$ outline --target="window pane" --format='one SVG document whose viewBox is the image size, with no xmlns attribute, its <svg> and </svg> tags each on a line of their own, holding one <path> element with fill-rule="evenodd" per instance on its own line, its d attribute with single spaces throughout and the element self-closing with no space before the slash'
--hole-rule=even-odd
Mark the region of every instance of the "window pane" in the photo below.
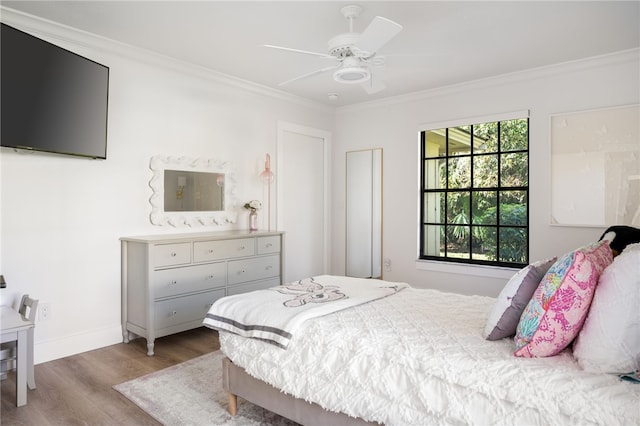
<svg viewBox="0 0 640 426">
<path fill-rule="evenodd" d="M 476 260 L 493 261 L 497 260 L 496 228 L 492 227 L 488 227 L 472 226 L 472 259 Z"/>
<path fill-rule="evenodd" d="M 455 258 L 468 263 L 509 264 L 525 265 L 528 260 L 528 186 L 529 178 L 528 133 L 529 119 L 523 119 L 490 122 L 431 130 L 423 132 L 424 168 L 421 178 L 423 225 L 420 232 L 423 251 L 420 256 L 432 258 L 438 257 L 444 260 Z"/>
<path fill-rule="evenodd" d="M 500 228 L 499 234 L 500 238 L 499 256 L 499 260 L 503 262 L 528 263 L 527 254 L 528 239 L 527 237 L 528 233 L 526 229 L 520 228 L 507 228 Z"/>
<path fill-rule="evenodd" d="M 473 157 L 473 186 L 476 188 L 498 188 L 498 156 L 497 155 L 484 155 Z"/>
<path fill-rule="evenodd" d="M 448 155 L 451 156 L 464 155 L 468 155 L 471 151 L 471 126 L 469 125 L 449 128 L 448 137 Z"/>
<path fill-rule="evenodd" d="M 470 198 L 470 192 L 452 192 L 447 195 L 447 224 L 470 224 L 470 204 L 469 206 Z"/>
<path fill-rule="evenodd" d="M 455 158 L 448 158 L 448 188 L 450 189 L 469 188 L 471 184 L 471 176 L 470 157 L 465 157 Z"/>
<path fill-rule="evenodd" d="M 444 256 L 444 226 L 426 225 L 424 228 L 423 254 L 429 256 Z"/>
<path fill-rule="evenodd" d="M 438 129 L 436 130 L 425 131 L 425 145 L 424 149 L 425 157 L 426 158 L 442 157 L 446 155 L 446 129 Z"/>
<path fill-rule="evenodd" d="M 444 188 L 445 176 L 445 168 L 446 160 L 442 158 L 435 159 L 425 160 L 424 180 L 424 189 L 437 189 Z"/>
<path fill-rule="evenodd" d="M 504 121 L 500 123 L 500 135 L 501 151 L 528 150 L 528 119 L 516 119 L 514 120 Z"/>
<path fill-rule="evenodd" d="M 472 224 L 497 225 L 497 192 L 493 191 L 473 191 L 472 214 Z"/>
<path fill-rule="evenodd" d="M 450 225 L 446 227 L 447 237 L 447 257 L 470 259 L 469 247 L 470 235 L 470 227 L 467 225 Z"/>
<path fill-rule="evenodd" d="M 528 153 L 511 153 L 501 155 L 500 174 L 500 183 L 503 187 L 526 186 L 528 185 Z"/>
<path fill-rule="evenodd" d="M 500 214 L 499 223 L 500 225 L 521 226 L 527 226 L 527 206 L 526 191 L 500 191 Z"/>
<path fill-rule="evenodd" d="M 474 153 L 489 153 L 498 151 L 498 122 L 490 122 L 488 123 L 477 124 L 473 125 L 473 133 L 474 137 L 473 142 L 473 149 Z"/>
<path fill-rule="evenodd" d="M 433 223 L 444 223 L 444 216 L 441 212 L 444 203 L 445 193 L 428 192 L 424 194 L 424 222 Z"/>
</svg>

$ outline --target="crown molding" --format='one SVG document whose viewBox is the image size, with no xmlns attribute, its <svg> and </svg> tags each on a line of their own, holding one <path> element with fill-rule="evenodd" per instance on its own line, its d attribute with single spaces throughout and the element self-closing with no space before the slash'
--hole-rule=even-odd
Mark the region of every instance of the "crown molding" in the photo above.
<svg viewBox="0 0 640 426">
<path fill-rule="evenodd" d="M 361 111 L 373 108 L 386 107 L 407 103 L 421 101 L 432 98 L 451 95 L 471 90 L 483 89 L 515 83 L 582 71 L 611 65 L 634 62 L 640 64 L 640 47 L 622 51 L 576 60 L 570 61 L 509 73 L 489 77 L 412 93 L 385 98 L 336 108 L 336 113 Z"/>
<path fill-rule="evenodd" d="M 133 61 L 200 78 L 264 96 L 301 105 L 326 112 L 333 112 L 335 107 L 316 102 L 259 84 L 163 55 L 72 27 L 2 6 L 0 6 L 0 13 L 1 21 L 36 36 L 55 43 L 61 43 L 68 46 L 97 51 L 107 54 L 121 57 Z"/>
<path fill-rule="evenodd" d="M 640 62 L 640 48 L 631 49 L 597 56 L 518 71 L 436 88 L 344 106 L 333 106 L 320 103 L 259 84 L 153 52 L 81 30 L 5 7 L 0 5 L 0 17 L 3 22 L 46 39 L 85 49 L 96 50 L 137 62 L 208 80 L 271 98 L 293 103 L 325 112 L 339 113 L 357 111 L 425 100 L 430 98 L 450 95 L 474 89 L 480 89 L 568 73 L 620 63 L 633 62 Z"/>
</svg>

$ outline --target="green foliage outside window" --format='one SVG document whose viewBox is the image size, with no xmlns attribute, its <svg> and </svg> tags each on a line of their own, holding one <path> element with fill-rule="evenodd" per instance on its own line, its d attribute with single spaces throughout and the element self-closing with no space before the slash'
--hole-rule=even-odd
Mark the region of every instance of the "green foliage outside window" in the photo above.
<svg viewBox="0 0 640 426">
<path fill-rule="evenodd" d="M 528 264 L 528 118 L 491 122 L 422 132 L 424 168 L 422 172 L 422 190 L 423 196 L 421 238 L 421 258 L 451 260 L 514 266 Z"/>
</svg>

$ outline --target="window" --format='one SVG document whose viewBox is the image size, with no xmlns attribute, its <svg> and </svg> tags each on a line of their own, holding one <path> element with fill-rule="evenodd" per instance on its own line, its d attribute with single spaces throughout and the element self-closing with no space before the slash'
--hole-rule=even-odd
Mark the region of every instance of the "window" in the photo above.
<svg viewBox="0 0 640 426">
<path fill-rule="evenodd" d="M 510 118 L 503 121 L 489 121 L 476 124 L 450 126 L 421 131 L 421 194 L 420 259 L 438 260 L 499 266 L 520 267 L 528 264 L 529 251 L 528 188 L 529 164 L 528 148 L 529 142 L 529 118 Z"/>
</svg>

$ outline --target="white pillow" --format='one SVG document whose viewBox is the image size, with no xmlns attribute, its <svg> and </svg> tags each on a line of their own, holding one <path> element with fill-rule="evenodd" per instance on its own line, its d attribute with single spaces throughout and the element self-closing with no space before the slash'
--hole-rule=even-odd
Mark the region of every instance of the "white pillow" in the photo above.
<svg viewBox="0 0 640 426">
<path fill-rule="evenodd" d="M 624 374 L 640 369 L 640 243 L 628 245 L 604 271 L 599 280 L 587 318 L 574 344 L 574 356 L 579 364 L 584 370 L 592 372 Z"/>
<path fill-rule="evenodd" d="M 540 261 L 529 265 L 517 272 L 507 283 L 499 295 L 487 320 L 483 334 L 483 337 L 488 340 L 497 340 L 514 335 L 521 315 L 539 284 L 543 277 L 556 260 L 555 256 L 554 258 Z"/>
</svg>

